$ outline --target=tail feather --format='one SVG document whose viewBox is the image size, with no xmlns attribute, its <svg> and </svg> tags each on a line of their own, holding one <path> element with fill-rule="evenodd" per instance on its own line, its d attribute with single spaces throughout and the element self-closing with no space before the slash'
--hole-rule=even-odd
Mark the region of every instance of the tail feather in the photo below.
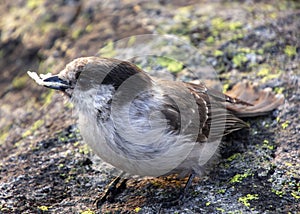
<svg viewBox="0 0 300 214">
<path fill-rule="evenodd" d="M 237 117 L 252 117 L 257 116 L 264 115 L 275 109 L 283 103 L 284 99 L 283 95 L 278 95 L 280 94 L 275 95 L 270 88 L 268 88 L 261 90 L 255 85 L 251 84 L 247 82 L 242 82 L 235 85 L 232 90 L 229 91 L 225 94 L 227 95 L 246 102 L 253 105 L 245 105 L 233 103 L 227 103 L 226 108 L 234 113 Z"/>
</svg>

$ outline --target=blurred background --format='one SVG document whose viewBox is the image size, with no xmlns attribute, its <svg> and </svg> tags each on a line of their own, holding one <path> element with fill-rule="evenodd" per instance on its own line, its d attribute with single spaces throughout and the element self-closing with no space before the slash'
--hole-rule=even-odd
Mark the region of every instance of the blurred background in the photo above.
<svg viewBox="0 0 300 214">
<path fill-rule="evenodd" d="M 299 99 L 300 5 L 299 1 L 254 1 L 250 0 L 238 1 L 157 0 L 153 1 L 117 0 L 108 1 L 102 0 L 18 0 L 14 1 L 0 0 L 0 181 L 0 213 L 48 213 L 67 213 L 98 212 L 92 202 L 110 180 L 109 174 L 94 167 L 90 151 L 82 142 L 76 126 L 76 117 L 72 113 L 72 107 L 59 93 L 39 87 L 25 74 L 29 70 L 39 73 L 58 73 L 69 62 L 77 57 L 98 55 L 112 57 L 116 56 L 114 42 L 127 37 L 145 34 L 173 35 L 202 52 L 199 60 L 190 60 L 188 65 L 202 70 L 206 68 L 203 64 L 212 66 L 222 83 L 222 88 L 224 92 L 243 79 L 255 82 L 262 88 L 270 87 L 277 93 L 284 94 L 286 98 L 285 104 L 266 118 L 260 118 L 251 122 L 252 128 L 247 140 L 240 136 L 228 139 L 233 145 L 228 150 L 221 152 L 223 157 L 218 169 L 207 178 L 194 185 L 189 201 L 182 206 L 169 209 L 165 212 L 196 213 L 233 213 L 237 212 L 272 213 L 296 213 L 299 209 L 300 188 L 299 137 Z M 154 213 L 161 198 L 167 198 L 178 190 L 178 183 L 165 187 L 164 180 L 148 181 L 139 180 L 130 182 L 128 191 L 119 197 L 115 203 L 103 205 L 102 212 L 129 212 Z M 147 70 L 168 71 L 176 78 L 183 80 L 190 80 L 186 65 L 163 58 L 158 58 L 148 66 L 139 61 L 139 66 Z M 234 144 L 237 139 L 250 145 L 245 149 Z M 162 45 L 162 52 L 166 51 Z"/>
</svg>

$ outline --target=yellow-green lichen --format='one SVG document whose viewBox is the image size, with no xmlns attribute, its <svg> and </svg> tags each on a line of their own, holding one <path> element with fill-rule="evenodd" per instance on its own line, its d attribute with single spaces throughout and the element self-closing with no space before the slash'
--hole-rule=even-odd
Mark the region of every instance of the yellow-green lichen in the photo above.
<svg viewBox="0 0 300 214">
<path fill-rule="evenodd" d="M 274 150 L 274 146 L 269 144 L 269 142 L 266 138 L 263 142 L 263 147 L 269 149 L 270 150 Z"/>
<path fill-rule="evenodd" d="M 234 31 L 238 29 L 242 28 L 243 25 L 242 22 L 238 21 L 225 21 L 221 18 L 219 17 L 217 17 L 211 20 L 211 24 L 213 28 L 219 31 L 229 30 Z"/>
<path fill-rule="evenodd" d="M 95 212 L 90 209 L 86 209 L 88 210 L 82 211 L 81 210 L 80 214 L 95 214 Z"/>
<path fill-rule="evenodd" d="M 289 167 L 292 167 L 294 165 L 292 164 L 294 163 L 286 162 L 283 164 Z"/>
<path fill-rule="evenodd" d="M 133 210 L 137 213 L 141 211 L 141 208 L 139 207 L 137 207 Z"/>
<path fill-rule="evenodd" d="M 268 68 L 264 67 L 262 68 L 261 68 L 257 74 L 259 77 L 263 77 L 269 75 L 270 71 L 270 69 Z"/>
<path fill-rule="evenodd" d="M 213 36 L 210 36 L 206 38 L 205 42 L 208 44 L 212 44 L 216 41 L 215 40 Z"/>
<path fill-rule="evenodd" d="M 0 145 L 5 142 L 7 138 L 9 135 L 9 131 L 12 126 L 11 124 L 4 126 L 0 132 Z"/>
<path fill-rule="evenodd" d="M 253 53 L 256 51 L 249 49 L 251 48 L 246 47 L 242 47 L 237 49 L 238 52 L 247 53 Z"/>
<path fill-rule="evenodd" d="M 230 183 L 238 183 L 242 181 L 243 179 L 248 177 L 252 175 L 251 173 L 247 172 L 243 173 L 245 174 L 237 174 L 231 178 Z"/>
<path fill-rule="evenodd" d="M 103 57 L 112 58 L 116 56 L 116 52 L 114 48 L 114 43 L 111 39 L 104 47 L 99 50 L 98 54 Z"/>
<path fill-rule="evenodd" d="M 240 53 L 236 55 L 235 55 L 232 60 L 233 64 L 237 67 L 241 67 L 242 65 L 248 61 L 247 56 L 246 58 L 245 53 Z"/>
<path fill-rule="evenodd" d="M 18 141 L 13 145 L 16 147 L 22 146 L 21 145 L 25 142 L 21 140 L 19 141 Z"/>
<path fill-rule="evenodd" d="M 39 30 L 42 31 L 39 33 L 44 35 L 49 33 L 54 30 L 58 30 L 63 32 L 67 32 L 65 31 L 69 30 L 68 26 L 65 25 L 60 23 L 55 23 L 57 22 L 54 23 L 48 22 L 51 17 L 52 16 L 47 16 L 47 13 L 44 18 L 43 22 L 41 22 Z"/>
<path fill-rule="evenodd" d="M 280 117 L 276 117 L 276 122 L 279 123 L 280 121 Z"/>
<path fill-rule="evenodd" d="M 221 165 L 223 169 L 224 168 L 226 169 L 230 168 L 230 164 L 226 163 L 222 163 Z"/>
<path fill-rule="evenodd" d="M 82 29 L 75 29 L 72 33 L 71 35 L 72 39 L 77 39 L 82 35 L 83 31 Z"/>
<path fill-rule="evenodd" d="M 223 194 L 227 191 L 225 189 L 221 189 L 216 192 L 222 194 Z"/>
<path fill-rule="evenodd" d="M 213 54 L 215 57 L 222 56 L 224 55 L 224 52 L 220 50 L 215 50 Z"/>
<path fill-rule="evenodd" d="M 55 91 L 53 90 L 47 90 L 47 92 L 43 93 L 41 96 L 42 100 L 43 98 L 43 103 L 46 107 L 48 105 L 52 102 L 53 95 L 55 94 Z"/>
<path fill-rule="evenodd" d="M 178 13 L 176 13 L 176 14 L 173 18 L 174 21 L 178 23 L 181 23 L 190 21 L 189 17 L 188 19 L 190 8 L 191 7 L 183 7 L 178 9 Z"/>
<path fill-rule="evenodd" d="M 211 31 L 211 35 L 214 37 L 218 37 L 220 34 L 221 33 L 217 30 L 212 29 L 214 30 Z"/>
<path fill-rule="evenodd" d="M 277 196 L 282 197 L 283 197 L 284 194 L 283 191 L 272 189 L 271 191 L 277 195 Z"/>
<path fill-rule="evenodd" d="M 39 4 L 43 3 L 39 0 L 28 0 L 26 6 L 30 9 L 34 9 L 38 7 L 39 5 Z"/>
<path fill-rule="evenodd" d="M 158 57 L 157 59 L 157 63 L 163 67 L 166 67 L 168 71 L 173 72 L 178 72 L 182 70 L 183 68 L 183 63 L 177 61 L 166 57 Z"/>
<path fill-rule="evenodd" d="M 63 168 L 64 166 L 64 164 L 60 164 L 59 163 L 58 168 Z"/>
<path fill-rule="evenodd" d="M 70 102 L 66 102 L 64 105 L 67 110 L 69 109 L 73 109 L 74 108 L 74 104 Z"/>
<path fill-rule="evenodd" d="M 22 137 L 25 138 L 31 135 L 39 128 L 44 124 L 44 120 L 37 120 L 29 129 L 22 134 Z"/>
<path fill-rule="evenodd" d="M 213 18 L 211 21 L 211 25 L 214 26 L 212 27 L 218 30 L 224 30 L 226 27 L 226 22 L 223 22 L 225 21 L 221 18 L 219 17 L 215 17 L 217 18 Z"/>
<path fill-rule="evenodd" d="M 277 12 L 274 12 L 272 13 L 268 16 L 272 19 L 276 19 L 278 15 Z"/>
<path fill-rule="evenodd" d="M 185 29 L 189 29 L 188 26 L 190 24 L 191 20 L 189 17 L 191 12 L 192 7 L 190 6 L 186 6 L 184 7 L 178 8 L 176 15 L 173 18 L 173 20 L 177 23 L 174 25 L 184 25 L 185 27 Z M 184 28 L 178 27 L 178 29 L 180 29 L 184 30 Z"/>
<path fill-rule="evenodd" d="M 76 168 L 71 168 L 69 172 L 69 175 L 76 175 L 77 173 Z"/>
<path fill-rule="evenodd" d="M 280 69 L 274 69 L 268 66 L 262 66 L 262 68 L 258 71 L 257 76 L 262 77 L 263 77 L 262 82 L 265 82 L 269 80 L 279 78 L 282 72 Z"/>
<path fill-rule="evenodd" d="M 300 199 L 300 190 L 296 191 L 294 191 L 290 194 L 296 199 Z"/>
<path fill-rule="evenodd" d="M 232 40 L 236 40 L 241 39 L 245 36 L 244 34 L 240 32 L 241 33 L 237 33 L 232 36 Z"/>
<path fill-rule="evenodd" d="M 5 133 L 1 133 L 0 138 L 0 145 L 4 143 L 6 140 L 9 134 L 8 132 L 3 132 Z"/>
<path fill-rule="evenodd" d="M 43 206 L 38 206 L 38 209 L 42 211 L 48 211 L 49 209 L 49 207 L 42 205 Z"/>
<path fill-rule="evenodd" d="M 288 121 L 285 121 L 285 122 L 281 124 L 282 129 L 286 129 L 289 125 L 290 121 L 286 120 Z"/>
<path fill-rule="evenodd" d="M 136 37 L 135 36 L 131 36 L 128 41 L 127 44 L 128 47 L 131 47 L 133 44 L 134 46 L 134 44 L 136 41 Z"/>
<path fill-rule="evenodd" d="M 296 49 L 296 47 L 294 46 L 287 45 L 284 50 L 284 52 L 288 57 L 292 57 L 296 55 L 297 54 Z"/>
<path fill-rule="evenodd" d="M 221 212 L 222 213 L 226 211 L 222 208 L 218 208 L 217 206 L 216 210 Z"/>
<path fill-rule="evenodd" d="M 276 46 L 276 43 L 274 42 L 267 42 L 263 44 L 263 48 L 266 49 L 272 48 L 272 47 Z"/>
<path fill-rule="evenodd" d="M 74 176 L 72 175 L 68 175 L 68 176 L 65 174 L 61 174 L 61 177 L 64 177 L 62 178 L 66 177 L 64 181 L 66 182 L 64 183 L 68 183 L 74 179 Z"/>
<path fill-rule="evenodd" d="M 236 153 L 227 158 L 228 161 L 232 161 L 239 158 L 241 155 L 240 153 Z"/>
<path fill-rule="evenodd" d="M 243 211 L 239 210 L 235 210 L 233 211 L 229 211 L 228 214 L 243 214 Z"/>
<path fill-rule="evenodd" d="M 264 50 L 262 48 L 258 48 L 260 49 L 256 50 L 256 53 L 262 55 L 264 54 Z"/>
<path fill-rule="evenodd" d="M 90 153 L 91 151 L 90 147 L 86 144 L 82 144 L 84 145 L 79 146 L 79 153 L 85 154 L 86 155 Z"/>
<path fill-rule="evenodd" d="M 223 93 L 227 92 L 227 90 L 228 90 L 230 85 L 227 83 L 223 85 L 223 91 L 222 89 Z"/>
<path fill-rule="evenodd" d="M 89 33 L 93 30 L 93 26 L 94 25 L 90 24 L 86 26 L 85 30 L 88 34 Z"/>
<path fill-rule="evenodd" d="M 274 90 L 275 93 L 278 94 L 283 94 L 283 91 L 286 89 L 283 87 L 275 87 Z"/>
<path fill-rule="evenodd" d="M 74 143 L 73 144 L 74 147 L 78 147 L 80 144 L 80 142 L 78 141 Z"/>
<path fill-rule="evenodd" d="M 24 75 L 16 77 L 13 79 L 12 84 L 13 88 L 17 89 L 21 89 L 25 87 L 29 79 L 28 80 L 28 76 L 29 75 L 25 74 Z"/>
<path fill-rule="evenodd" d="M 237 200 L 242 203 L 247 207 L 250 207 L 250 202 L 248 201 L 254 200 L 259 198 L 258 195 L 259 194 L 247 194 L 246 196 L 242 197 L 241 197 Z"/>
<path fill-rule="evenodd" d="M 237 21 L 233 21 L 235 22 L 229 22 L 228 24 L 228 28 L 231 30 L 236 30 L 242 28 L 243 24 L 244 23 Z"/>
</svg>

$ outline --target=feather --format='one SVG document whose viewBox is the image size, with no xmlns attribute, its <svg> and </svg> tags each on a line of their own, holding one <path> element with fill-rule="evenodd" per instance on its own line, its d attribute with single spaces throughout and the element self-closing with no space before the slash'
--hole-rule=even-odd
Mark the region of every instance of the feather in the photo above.
<svg viewBox="0 0 300 214">
<path fill-rule="evenodd" d="M 261 90 L 255 85 L 248 82 L 240 82 L 234 86 L 232 90 L 228 91 L 226 94 L 229 96 L 233 96 L 239 98 L 237 99 L 242 99 L 253 104 L 252 106 L 242 105 L 236 105 L 229 103 L 225 107 L 239 117 L 251 117 L 265 115 L 279 106 L 284 103 L 284 98 L 282 94 L 278 94 L 276 95 L 272 92 L 270 88 L 266 88 Z"/>
</svg>

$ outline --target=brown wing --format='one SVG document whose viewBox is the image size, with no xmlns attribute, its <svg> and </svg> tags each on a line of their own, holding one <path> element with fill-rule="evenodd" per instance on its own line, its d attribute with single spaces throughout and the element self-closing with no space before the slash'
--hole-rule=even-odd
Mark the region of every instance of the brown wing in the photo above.
<svg viewBox="0 0 300 214">
<path fill-rule="evenodd" d="M 160 86 L 161 92 L 163 99 L 164 104 L 161 111 L 167 121 L 169 127 L 168 131 L 181 133 L 195 137 L 195 139 L 199 137 L 197 132 L 202 133 L 202 129 L 205 125 L 208 117 L 208 112 L 207 108 L 206 103 L 203 99 L 199 98 L 195 99 L 194 95 L 191 92 L 184 83 L 180 82 L 172 82 L 164 80 L 157 80 L 156 84 Z M 204 135 L 203 138 L 207 138 Z"/>
<path fill-rule="evenodd" d="M 221 93 L 207 89 L 204 84 L 195 84 L 183 83 L 180 85 L 176 85 L 177 87 L 184 87 L 196 102 L 198 109 L 199 122 L 197 128 L 198 132 L 198 136 L 197 141 L 200 142 L 206 141 L 208 138 L 213 139 L 219 138 L 227 134 L 240 129 L 248 126 L 245 122 L 241 120 L 225 109 L 223 102 L 236 103 L 242 103 L 245 105 L 249 105 L 248 103 L 226 96 Z M 182 125 L 181 122 L 182 116 L 176 102 L 171 97 L 167 92 L 164 95 L 164 108 L 162 112 L 167 120 L 171 130 L 176 131 L 180 131 Z M 185 102 L 190 102 L 187 98 L 184 103 L 186 104 L 186 108 L 189 108 L 189 104 Z M 165 92 L 166 92 L 168 86 L 164 85 Z M 172 84 L 172 90 L 174 91 L 176 87 L 174 89 L 174 84 Z M 185 118 L 189 115 L 184 115 Z M 177 88 L 177 90 L 182 90 L 179 88 Z"/>
<path fill-rule="evenodd" d="M 208 138 L 212 139 L 221 137 L 232 132 L 249 126 L 242 120 L 237 117 L 245 117 L 262 115 L 267 113 L 278 107 L 283 101 L 283 96 L 276 96 L 268 90 L 262 90 L 260 91 L 255 87 L 249 84 L 243 83 L 238 84 L 230 91 L 226 94 L 224 94 L 215 90 L 208 89 L 203 83 L 198 84 L 188 83 L 182 83 L 190 92 L 193 96 L 197 104 L 200 122 L 199 125 L 199 133 L 197 141 L 204 141 Z M 165 93 L 165 107 L 162 112 L 168 121 L 171 129 L 175 131 L 179 131 L 181 127 L 181 116 L 179 108 L 173 100 Z"/>
<path fill-rule="evenodd" d="M 197 101 L 198 99 L 200 104 L 202 99 L 206 102 L 208 109 L 208 118 L 206 123 L 203 128 L 203 132 L 205 136 L 213 139 L 221 137 L 221 135 L 225 135 L 237 130 L 244 128 L 249 126 L 245 122 L 238 118 L 233 114 L 226 109 L 226 103 L 230 103 L 232 105 L 238 105 L 236 104 L 247 106 L 252 105 L 240 99 L 228 96 L 222 93 L 215 90 L 208 89 L 204 84 L 194 84 L 186 83 L 186 85 L 194 96 Z"/>
<path fill-rule="evenodd" d="M 220 128 L 223 121 L 223 118 L 226 117 L 225 130 L 225 134 L 235 131 L 249 126 L 237 117 L 253 117 L 257 116 L 264 115 L 275 109 L 283 103 L 284 99 L 283 95 L 276 95 L 268 88 L 261 90 L 256 86 L 247 82 L 240 82 L 233 87 L 233 89 L 224 94 L 215 90 L 207 89 L 203 83 L 199 84 L 194 84 L 186 83 L 187 87 L 194 93 L 205 99 L 207 103 L 210 103 L 210 112 L 215 111 L 214 116 L 210 114 L 208 121 L 209 126 L 221 123 L 220 124 Z M 225 107 L 228 111 L 224 111 Z"/>
</svg>

